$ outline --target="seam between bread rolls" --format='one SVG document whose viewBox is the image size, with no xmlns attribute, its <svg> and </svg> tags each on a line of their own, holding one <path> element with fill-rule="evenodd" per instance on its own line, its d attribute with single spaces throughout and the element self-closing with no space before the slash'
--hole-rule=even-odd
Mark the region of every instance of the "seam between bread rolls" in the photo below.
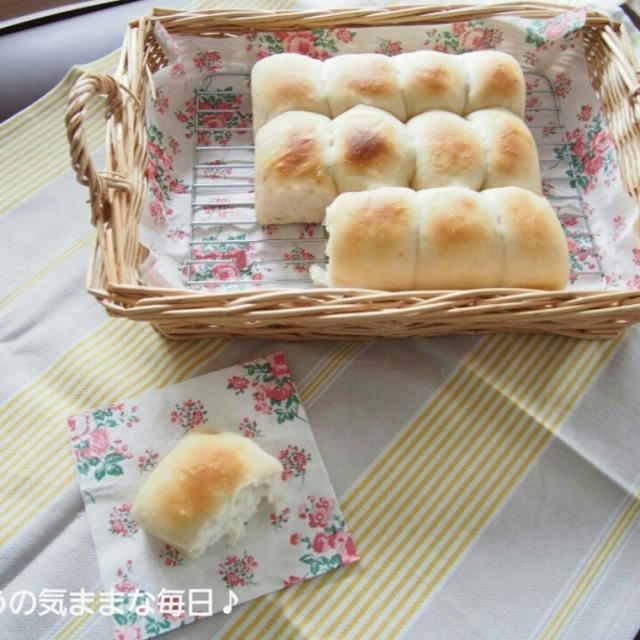
<svg viewBox="0 0 640 640">
<path fill-rule="evenodd" d="M 331 108 L 331 105 L 328 98 L 327 82 L 326 75 L 326 65 L 322 64 L 320 65 L 319 84 L 322 92 L 327 105 L 327 111 L 330 118 L 332 119 L 335 117 Z"/>
<path fill-rule="evenodd" d="M 394 56 L 391 56 L 389 60 L 396 82 L 401 99 L 402 99 L 405 116 L 405 119 L 401 122 L 406 123 L 409 119 L 409 109 L 408 100 L 406 95 L 404 91 L 402 91 L 401 76 L 397 63 Z"/>
<path fill-rule="evenodd" d="M 469 96 L 471 84 L 470 79 L 470 72 L 468 62 L 468 53 L 460 54 L 460 59 L 462 67 L 464 71 L 465 81 L 465 93 L 463 107 L 460 115 L 465 118 L 467 114 L 467 107 L 469 103 Z"/>
<path fill-rule="evenodd" d="M 498 287 L 502 287 L 505 279 L 506 265 L 506 242 L 505 237 L 506 231 L 502 215 L 500 209 L 493 200 L 490 195 L 480 192 L 480 196 L 486 201 L 487 207 L 493 211 L 496 217 L 498 227 L 500 234 L 501 258 L 500 278 L 499 279 Z"/>
<path fill-rule="evenodd" d="M 327 148 L 326 155 L 327 163 L 326 170 L 327 174 L 335 188 L 337 194 L 340 194 L 337 181 L 334 175 L 333 167 L 335 159 L 335 136 L 334 127 L 332 126 L 333 120 L 331 122 L 328 128 L 327 137 Z"/>
<path fill-rule="evenodd" d="M 415 245 L 415 255 L 416 257 L 414 271 L 412 289 L 416 290 L 418 279 L 419 253 L 424 224 L 423 223 L 425 213 L 418 208 L 419 200 L 418 195 L 418 191 L 414 190 L 412 198 L 413 202 L 413 206 L 418 210 L 418 231 L 416 234 Z"/>
<path fill-rule="evenodd" d="M 485 187 L 489 171 L 489 146 L 487 138 L 484 131 L 477 131 L 478 128 L 469 117 L 470 113 L 461 117 L 472 126 L 480 142 L 482 148 L 483 154 L 484 176 L 479 191 L 482 191 Z"/>
</svg>

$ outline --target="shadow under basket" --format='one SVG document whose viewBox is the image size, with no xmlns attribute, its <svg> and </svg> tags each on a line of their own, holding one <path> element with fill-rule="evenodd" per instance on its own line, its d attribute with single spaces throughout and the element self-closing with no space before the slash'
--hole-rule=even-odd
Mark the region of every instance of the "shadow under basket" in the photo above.
<svg viewBox="0 0 640 640">
<path fill-rule="evenodd" d="M 263 31 L 319 28 L 439 25 L 459 21 L 511 16 L 535 19 L 550 19 L 574 7 L 531 3 L 514 3 L 478 7 L 399 6 L 388 8 L 320 10 L 295 12 L 233 11 L 178 12 L 158 9 L 130 24 L 125 36 L 119 69 L 114 76 L 86 73 L 75 84 L 70 95 L 66 121 L 72 164 L 81 183 L 89 187 L 92 221 L 97 230 L 87 274 L 87 288 L 111 315 L 149 322 L 162 334 L 173 339 L 221 336 L 295 340 L 392 338 L 454 334 L 482 334 L 502 332 L 550 333 L 579 338 L 613 338 L 640 319 L 640 290 L 569 290 L 553 292 L 498 288 L 457 291 L 419 291 L 389 292 L 353 289 L 261 287 L 247 291 L 208 292 L 142 286 L 137 273 L 148 252 L 138 241 L 138 225 L 146 191 L 144 172 L 146 163 L 145 98 L 150 73 L 169 63 L 154 36 L 154 24 L 159 21 L 168 33 L 210 37 Z M 623 184 L 638 209 L 640 205 L 640 76 L 631 43 L 623 27 L 597 11 L 588 11 L 582 32 L 590 80 L 610 123 L 610 132 L 616 147 Z M 88 101 L 95 92 L 106 96 L 106 168 L 98 171 L 89 154 L 83 125 Z"/>
</svg>

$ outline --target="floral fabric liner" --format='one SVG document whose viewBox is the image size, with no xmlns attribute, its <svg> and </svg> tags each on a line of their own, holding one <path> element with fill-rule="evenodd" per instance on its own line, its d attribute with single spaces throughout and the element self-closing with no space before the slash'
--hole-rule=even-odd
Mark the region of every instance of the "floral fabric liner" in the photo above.
<svg viewBox="0 0 640 640">
<path fill-rule="evenodd" d="M 438 26 L 314 29 L 309 31 L 260 33 L 223 38 L 173 37 L 158 25 L 157 34 L 171 63 L 153 75 L 155 94 L 149 92 L 147 104 L 148 160 L 146 174 L 150 182 L 140 224 L 140 240 L 151 252 L 140 270 L 141 279 L 151 285 L 185 288 L 188 280 L 206 283 L 203 289 L 220 290 L 271 283 L 279 287 L 283 281 L 307 276 L 307 260 L 323 260 L 322 225 L 271 225 L 267 227 L 224 224 L 224 217 L 251 220 L 252 208 L 243 209 L 239 201 L 252 201 L 252 172 L 234 175 L 247 186 L 238 193 L 226 192 L 204 200 L 194 189 L 194 231 L 191 235 L 192 184 L 215 184 L 230 174 L 223 162 L 251 160 L 251 151 L 233 151 L 223 160 L 218 156 L 205 157 L 194 171 L 194 147 L 252 145 L 251 112 L 247 78 L 223 73 L 249 73 L 254 61 L 279 52 L 296 52 L 322 60 L 341 53 L 374 52 L 389 55 L 426 48 L 455 54 L 482 49 L 498 49 L 514 55 L 526 73 L 528 94 L 526 119 L 538 144 L 545 192 L 560 215 L 567 234 L 573 272 L 584 274 L 598 270 L 587 234 L 592 231 L 605 277 L 572 279 L 571 287 L 640 289 L 640 242 L 632 229 L 637 213 L 621 182 L 616 154 L 598 98 L 589 84 L 581 32 L 585 17 L 584 9 L 576 9 L 548 20 L 509 18 L 467 21 Z M 554 100 L 558 105 L 568 144 L 564 148 Z M 196 123 L 196 90 L 212 91 L 200 96 L 200 115 Z M 197 263 L 187 266 L 189 257 Z"/>
<path fill-rule="evenodd" d="M 70 441 L 95 547 L 104 593 L 112 594 L 111 609 L 100 612 L 113 618 L 116 638 L 148 638 L 195 621 L 200 613 L 217 613 L 230 604 L 243 602 L 355 562 L 358 558 L 283 353 L 277 354 L 208 374 L 163 389 L 149 391 L 136 398 L 77 414 L 68 419 Z M 194 561 L 186 558 L 169 545 L 145 534 L 130 512 L 138 490 L 157 463 L 191 429 L 206 422 L 252 439 L 282 463 L 285 489 L 283 503 L 277 511 L 264 500 L 247 525 L 246 534 L 233 545 L 221 540 Z M 189 589 L 196 590 L 198 607 L 188 601 Z"/>
</svg>

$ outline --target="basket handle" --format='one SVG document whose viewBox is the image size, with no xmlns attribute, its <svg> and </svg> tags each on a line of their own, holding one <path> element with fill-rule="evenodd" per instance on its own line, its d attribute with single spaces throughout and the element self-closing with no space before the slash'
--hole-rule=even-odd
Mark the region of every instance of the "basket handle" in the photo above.
<svg viewBox="0 0 640 640">
<path fill-rule="evenodd" d="M 91 221 L 94 226 L 98 219 L 107 220 L 111 214 L 111 204 L 108 191 L 110 187 L 130 188 L 128 182 L 109 173 L 98 171 L 91 158 L 84 129 L 85 109 L 88 101 L 94 93 L 106 95 L 105 120 L 112 118 L 119 123 L 123 116 L 123 104 L 121 87 L 112 76 L 95 73 L 85 73 L 75 83 L 70 93 L 65 118 L 72 167 L 75 171 L 79 183 L 89 187 L 92 214 Z"/>
</svg>

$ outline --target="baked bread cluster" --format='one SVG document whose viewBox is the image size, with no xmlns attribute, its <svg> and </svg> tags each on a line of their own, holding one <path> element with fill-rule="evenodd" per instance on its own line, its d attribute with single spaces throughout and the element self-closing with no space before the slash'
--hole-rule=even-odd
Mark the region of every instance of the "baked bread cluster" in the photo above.
<svg viewBox="0 0 640 640">
<path fill-rule="evenodd" d="M 266 57 L 257 62 L 252 69 L 251 84 L 254 129 L 258 130 L 275 116 L 288 111 L 308 111 L 334 118 L 355 106 L 362 104 L 384 109 L 403 122 L 426 110 L 443 109 L 461 116 L 485 108 L 503 107 L 522 117 L 524 113 L 525 88 L 522 70 L 513 56 L 497 51 L 480 51 L 454 55 L 433 51 L 416 51 L 391 57 L 374 53 L 344 54 L 321 61 L 296 53 L 284 53 Z"/>
<path fill-rule="evenodd" d="M 340 194 L 327 209 L 325 224 L 329 234 L 326 252 L 329 258 L 327 271 L 316 269 L 311 273 L 319 284 L 336 287 L 367 288 L 398 291 L 495 287 L 520 287 L 552 290 L 565 287 L 569 272 L 565 237 L 555 212 L 546 199 L 520 187 L 492 188 L 479 192 L 463 187 L 446 187 L 415 191 L 407 188 L 385 187 L 374 190 Z"/>
<path fill-rule="evenodd" d="M 323 220 L 326 208 L 340 193 L 373 189 L 384 186 L 410 187 L 417 190 L 449 186 L 461 186 L 476 190 L 505 186 L 518 186 L 541 194 L 541 182 L 537 150 L 531 133 L 520 117 L 503 108 L 482 109 L 463 117 L 441 109 L 430 110 L 414 117 L 405 124 L 385 110 L 365 105 L 357 105 L 333 119 L 320 114 L 302 111 L 288 111 L 277 116 L 257 131 L 255 139 L 255 216 L 260 224 L 304 222 L 317 224 Z"/>
<path fill-rule="evenodd" d="M 251 74 L 255 138 L 255 216 L 260 224 L 324 221 L 329 237 L 326 251 L 329 261 L 327 270 L 312 267 L 313 281 L 327 286 L 401 291 L 421 289 L 462 289 L 492 287 L 562 289 L 569 277 L 569 256 L 562 228 L 549 202 L 543 198 L 536 142 L 523 120 L 525 101 L 524 75 L 516 60 L 503 52 L 485 51 L 454 55 L 426 50 L 389 57 L 377 54 L 344 54 L 322 62 L 295 54 L 278 54 L 257 62 Z"/>
</svg>

